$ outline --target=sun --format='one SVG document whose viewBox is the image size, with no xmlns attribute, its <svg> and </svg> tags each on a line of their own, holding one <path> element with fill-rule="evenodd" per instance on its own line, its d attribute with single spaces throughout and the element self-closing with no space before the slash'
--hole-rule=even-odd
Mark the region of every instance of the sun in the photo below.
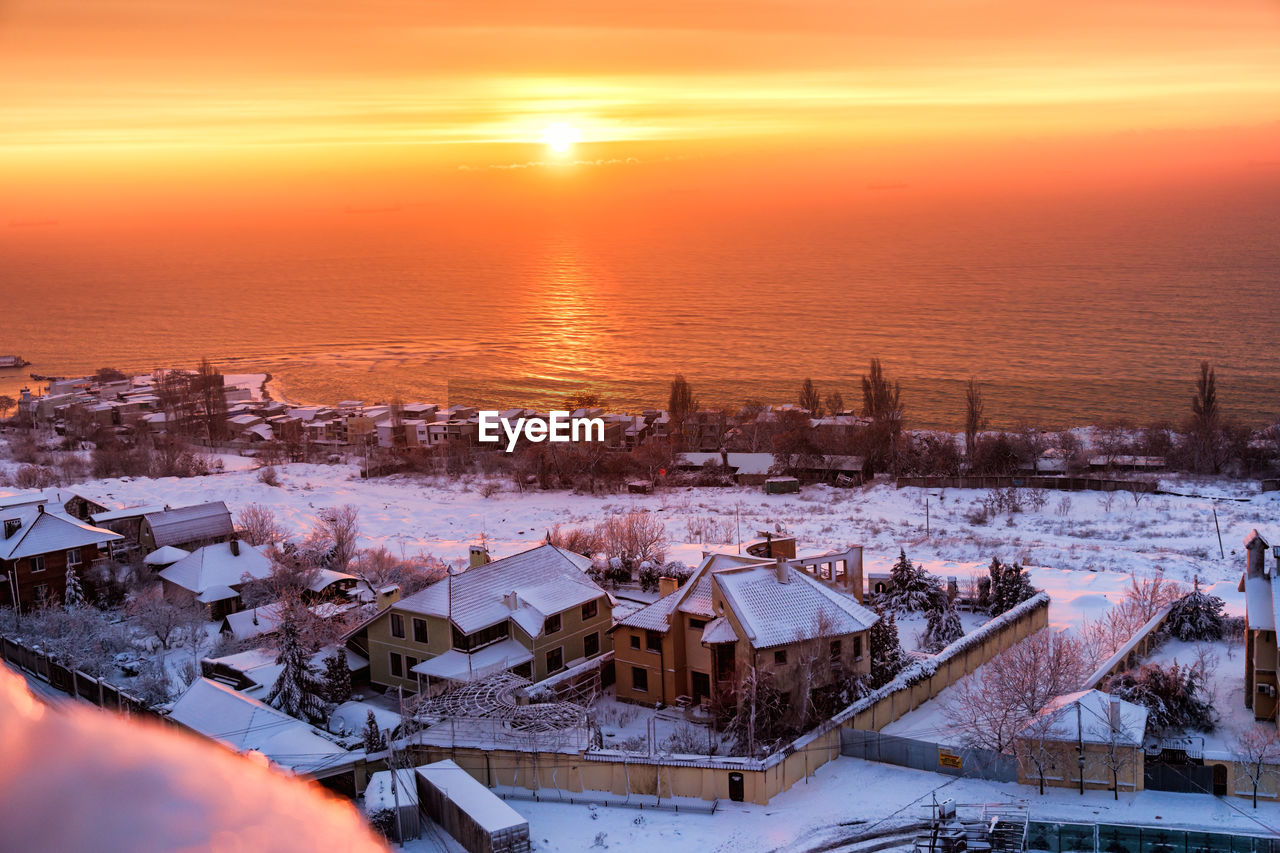
<svg viewBox="0 0 1280 853">
<path fill-rule="evenodd" d="M 555 155 L 564 155 L 570 152 L 574 143 L 581 141 L 582 135 L 580 130 L 565 123 L 559 122 L 547 126 L 543 131 L 542 136 L 543 140 Z"/>
</svg>

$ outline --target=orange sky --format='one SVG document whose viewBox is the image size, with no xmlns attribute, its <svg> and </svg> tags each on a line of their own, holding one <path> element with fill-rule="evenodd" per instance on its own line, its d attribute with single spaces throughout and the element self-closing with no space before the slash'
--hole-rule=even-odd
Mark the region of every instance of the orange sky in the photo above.
<svg viewBox="0 0 1280 853">
<path fill-rule="evenodd" d="M 1017 0 L 692 0 L 652 2 L 373 0 L 356 4 L 314 0 L 0 0 L 0 221 L 94 218 L 105 211 L 211 209 L 224 205 L 356 207 L 435 197 L 476 201 L 508 193 L 532 198 L 567 193 L 664 191 L 693 184 L 714 192 L 764 194 L 786 204 L 836 185 L 993 188 L 1114 182 L 1144 175 L 1159 181 L 1280 175 L 1280 1 L 1090 0 L 1070 4 Z M 583 140 L 559 159 L 542 143 L 543 130 L 558 121 L 578 129 Z"/>
</svg>

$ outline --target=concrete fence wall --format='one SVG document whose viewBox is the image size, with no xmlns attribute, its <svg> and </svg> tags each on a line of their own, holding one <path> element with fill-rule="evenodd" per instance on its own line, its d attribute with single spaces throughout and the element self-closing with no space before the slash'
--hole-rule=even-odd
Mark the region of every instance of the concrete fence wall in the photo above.
<svg viewBox="0 0 1280 853">
<path fill-rule="evenodd" d="M 146 703 L 104 680 L 96 678 L 78 670 L 73 670 L 60 664 L 50 656 L 28 647 L 20 641 L 5 637 L 0 639 L 0 655 L 7 664 L 36 676 L 58 690 L 71 696 L 76 696 L 102 708 L 128 714 L 152 714 Z"/>
</svg>

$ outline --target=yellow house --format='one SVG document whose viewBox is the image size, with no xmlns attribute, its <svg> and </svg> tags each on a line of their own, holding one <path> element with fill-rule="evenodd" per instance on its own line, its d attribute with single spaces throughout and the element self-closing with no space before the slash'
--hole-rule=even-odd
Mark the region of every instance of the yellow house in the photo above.
<svg viewBox="0 0 1280 853">
<path fill-rule="evenodd" d="M 847 676 L 870 673 L 870 653 L 867 632 L 879 617 L 850 595 L 809 575 L 783 557 L 772 559 L 740 555 L 712 554 L 705 557 L 692 578 L 679 590 L 669 581 L 663 588 L 664 595 L 656 602 L 619 621 L 613 630 L 617 698 L 623 701 L 651 704 L 735 702 L 742 679 L 750 672 L 771 678 L 774 685 L 788 694 L 793 708 L 803 691 L 817 691 Z"/>
<path fill-rule="evenodd" d="M 1144 753 L 1142 748 L 1148 715 L 1147 708 L 1096 690 L 1087 690 L 1057 697 L 1047 704 L 1015 738 L 1014 749 L 1018 764 L 1018 781 L 1023 784 L 1050 787 L 1080 787 L 1088 789 L 1139 791 L 1144 788 Z"/>
<path fill-rule="evenodd" d="M 468 571 L 452 575 L 404 599 L 394 601 L 346 636 L 348 645 L 370 659 L 370 682 L 385 687 L 434 692 L 450 683 L 471 681 L 506 669 L 536 682 L 609 650 L 612 601 L 608 593 L 588 578 L 589 558 L 547 544 L 489 563 L 485 552 Z"/>
</svg>

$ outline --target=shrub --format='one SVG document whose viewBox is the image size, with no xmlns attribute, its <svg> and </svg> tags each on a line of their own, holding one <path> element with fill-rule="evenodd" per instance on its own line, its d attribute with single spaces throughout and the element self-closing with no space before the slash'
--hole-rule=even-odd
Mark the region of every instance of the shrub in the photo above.
<svg viewBox="0 0 1280 853">
<path fill-rule="evenodd" d="M 1165 626 L 1165 632 L 1179 640 L 1188 641 L 1206 640 L 1210 641 L 1222 639 L 1224 633 L 1223 600 L 1219 598 L 1200 591 L 1198 576 L 1194 580 L 1193 591 L 1179 599 L 1171 607 Z"/>
<path fill-rule="evenodd" d="M 1175 664 L 1165 666 L 1149 663 L 1117 675 L 1108 680 L 1105 690 L 1122 699 L 1146 707 L 1149 713 L 1147 730 L 1159 736 L 1178 735 L 1189 729 L 1212 733 L 1216 724 L 1216 716 L 1211 704 L 1204 695 L 1203 676 L 1192 667 Z"/>
<path fill-rule="evenodd" d="M 277 470 L 274 466 L 268 465 L 260 469 L 258 475 L 259 482 L 272 487 L 279 487 L 281 484 Z"/>
</svg>

